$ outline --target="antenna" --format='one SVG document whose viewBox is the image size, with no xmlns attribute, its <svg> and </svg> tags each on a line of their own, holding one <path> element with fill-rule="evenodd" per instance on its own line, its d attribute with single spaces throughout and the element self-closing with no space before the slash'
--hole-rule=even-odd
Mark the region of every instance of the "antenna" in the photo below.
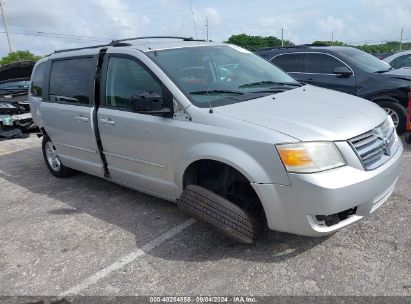
<svg viewBox="0 0 411 304">
<path fill-rule="evenodd" d="M 205 23 L 206 31 L 206 41 L 209 42 L 209 26 L 208 21 L 208 17 L 206 14 L 206 25 Z"/>
<path fill-rule="evenodd" d="M 191 12 L 193 23 L 196 37 L 196 41 L 198 39 L 197 34 L 197 30 L 195 21 L 193 9 L 192 5 L 191 0 L 189 0 L 189 1 Z"/>
<path fill-rule="evenodd" d="M 6 20 L 5 12 L 3 6 L 2 0 L 0 0 L 0 10 L 2 17 L 5 30 L 8 42 L 10 53 L 13 52 L 13 49 L 10 37 Z"/>
<path fill-rule="evenodd" d="M 403 30 L 404 30 L 402 26 L 401 30 L 400 41 L 400 46 L 399 50 L 402 51 L 403 36 Z"/>
</svg>

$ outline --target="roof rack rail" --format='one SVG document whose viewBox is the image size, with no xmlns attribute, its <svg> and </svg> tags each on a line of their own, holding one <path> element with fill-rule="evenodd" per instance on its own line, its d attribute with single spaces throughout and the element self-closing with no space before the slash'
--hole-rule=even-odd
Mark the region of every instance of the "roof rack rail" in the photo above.
<svg viewBox="0 0 411 304">
<path fill-rule="evenodd" d="M 104 47 L 112 46 L 116 47 L 123 46 L 128 46 L 132 45 L 125 42 L 128 41 L 134 40 L 155 39 L 177 39 L 185 41 L 196 41 L 205 42 L 205 40 L 203 39 L 195 39 L 191 37 L 168 36 L 167 36 L 145 36 L 141 37 L 137 37 L 112 40 L 110 43 L 106 44 L 83 47 L 66 49 L 59 50 L 55 50 L 54 53 L 59 53 L 71 51 L 81 50 L 86 49 L 90 49 Z"/>
<path fill-rule="evenodd" d="M 205 42 L 205 40 L 203 39 L 195 39 L 191 37 L 170 36 L 142 36 L 144 37 L 140 37 L 126 38 L 117 40 L 113 40 L 112 43 L 114 45 L 121 42 L 133 40 L 156 39 L 177 39 L 185 41 L 198 41 Z"/>
<path fill-rule="evenodd" d="M 109 46 L 112 44 L 110 42 L 109 44 L 99 45 L 89 46 L 85 47 L 73 48 L 67 49 L 55 50 L 54 53 L 59 53 L 73 51 L 86 49 L 90 49 Z"/>
</svg>

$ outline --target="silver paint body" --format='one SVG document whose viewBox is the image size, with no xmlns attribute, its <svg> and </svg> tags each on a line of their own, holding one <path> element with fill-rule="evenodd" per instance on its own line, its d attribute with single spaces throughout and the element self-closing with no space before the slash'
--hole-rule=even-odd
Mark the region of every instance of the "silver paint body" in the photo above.
<svg viewBox="0 0 411 304">
<path fill-rule="evenodd" d="M 98 126 L 110 175 L 108 179 L 120 184 L 173 201 L 177 201 L 183 190 L 183 175 L 188 166 L 196 160 L 209 159 L 226 163 L 241 172 L 250 182 L 262 202 L 270 229 L 311 236 L 328 234 L 372 212 L 386 200 L 392 191 L 399 174 L 402 145 L 387 163 L 373 171 L 365 171 L 347 140 L 368 131 L 382 123 L 386 118 L 385 112 L 375 104 L 354 96 L 308 85 L 281 93 L 235 104 L 215 108 L 212 114 L 208 108 L 195 107 L 167 76 L 144 52 L 150 50 L 183 47 L 199 47 L 209 44 L 194 42 L 137 43 L 131 47 L 109 47 L 107 53 L 128 54 L 142 61 L 174 95 L 175 116 L 171 118 L 153 116 L 104 108 L 98 110 Z M 104 178 L 103 166 L 99 155 L 92 122 L 92 107 L 67 105 L 49 102 L 41 102 L 41 98 L 30 95 L 32 114 L 39 127 L 44 128 L 54 143 L 61 161 L 66 166 Z M 275 148 L 275 144 L 301 141 L 332 141 L 336 143 L 347 165 L 339 168 L 312 174 L 291 174 L 286 171 Z M 318 226 L 312 216 L 316 214 L 332 214 L 351 208 L 358 205 L 358 213 L 334 226 L 326 228 Z M 69 56 L 97 54 L 98 49 L 78 51 L 54 54 L 40 61 Z"/>
</svg>

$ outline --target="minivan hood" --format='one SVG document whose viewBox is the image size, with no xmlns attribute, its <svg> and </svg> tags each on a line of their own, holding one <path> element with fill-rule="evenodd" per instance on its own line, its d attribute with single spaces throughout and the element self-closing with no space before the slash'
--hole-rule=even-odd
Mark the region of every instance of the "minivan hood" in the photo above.
<svg viewBox="0 0 411 304">
<path fill-rule="evenodd" d="M 333 141 L 340 140 L 346 140 L 366 132 L 382 123 L 387 117 L 386 112 L 373 103 L 351 95 L 309 85 L 284 92 L 252 100 L 215 108 L 214 110 L 218 113 L 238 119 L 279 132 L 303 141 L 329 140 Z"/>
</svg>

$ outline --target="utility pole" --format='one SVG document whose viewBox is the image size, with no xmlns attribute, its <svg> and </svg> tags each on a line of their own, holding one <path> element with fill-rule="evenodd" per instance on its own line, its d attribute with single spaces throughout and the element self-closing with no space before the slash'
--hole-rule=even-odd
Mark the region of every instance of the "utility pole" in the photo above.
<svg viewBox="0 0 411 304">
<path fill-rule="evenodd" d="M 209 27 L 208 18 L 206 14 L 206 25 L 205 23 L 206 31 L 206 40 L 208 43 L 209 39 Z"/>
<path fill-rule="evenodd" d="M 281 28 L 281 45 L 283 48 L 284 44 L 284 30 L 285 29 Z"/>
<path fill-rule="evenodd" d="M 401 33 L 400 38 L 401 36 L 400 41 L 400 50 L 399 48 L 400 52 L 402 49 L 403 35 L 403 28 L 402 26 Z"/>
<path fill-rule="evenodd" d="M 5 30 L 9 46 L 9 51 L 12 52 L 13 50 L 9 34 L 7 24 L 4 10 L 2 0 L 0 0 L 0 10 L 2 17 Z"/>
</svg>

